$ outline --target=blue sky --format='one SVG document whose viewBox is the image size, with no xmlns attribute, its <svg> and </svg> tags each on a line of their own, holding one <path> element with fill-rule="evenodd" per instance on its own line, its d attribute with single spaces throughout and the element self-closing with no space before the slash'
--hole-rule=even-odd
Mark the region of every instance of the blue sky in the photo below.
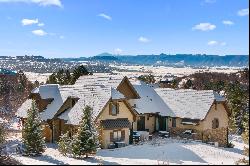
<svg viewBox="0 0 250 166">
<path fill-rule="evenodd" d="M 162 53 L 171 54 L 185 53 L 200 54 L 215 54 L 219 55 L 234 54 L 249 54 L 249 4 L 248 0 L 143 0 L 0 0 L 0 56 L 13 56 L 26 54 L 41 55 L 47 57 L 70 57 L 93 56 L 105 52 L 127 55 L 146 54 L 158 54 Z"/>
</svg>

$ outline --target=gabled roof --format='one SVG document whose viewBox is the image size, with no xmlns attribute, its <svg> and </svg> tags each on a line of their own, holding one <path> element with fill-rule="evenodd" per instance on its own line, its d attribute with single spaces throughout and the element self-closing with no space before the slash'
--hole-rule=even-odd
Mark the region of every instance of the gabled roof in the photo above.
<svg viewBox="0 0 250 166">
<path fill-rule="evenodd" d="M 33 99 L 28 99 L 20 106 L 22 107 L 19 107 L 15 115 L 18 117 L 21 117 L 26 118 L 27 116 L 27 110 L 31 108 L 32 100 Z"/>
<path fill-rule="evenodd" d="M 150 85 L 148 85 L 142 82 L 136 82 L 138 83 L 133 85 L 135 89 L 139 94 L 141 98 L 139 99 L 130 99 L 129 102 L 132 107 L 139 113 L 141 114 L 148 113 L 158 113 L 163 116 L 170 116 L 174 117 L 175 115 L 172 111 L 165 103 L 161 98 Z"/>
<path fill-rule="evenodd" d="M 185 118 L 196 119 L 200 119 L 200 120 L 204 119 L 206 115 L 210 109 L 214 101 L 225 101 L 225 98 L 224 98 L 220 96 L 212 90 L 202 90 L 196 91 L 198 90 L 184 89 L 177 90 L 166 88 L 156 88 L 155 90 L 157 94 L 161 97 L 166 104 L 171 110 L 175 115 L 176 117 Z"/>
<path fill-rule="evenodd" d="M 120 99 L 125 99 L 125 96 L 115 89 L 111 87 L 111 98 L 115 100 Z"/>
<path fill-rule="evenodd" d="M 47 105 L 46 109 L 41 112 L 40 115 L 42 120 L 52 119 L 58 110 L 62 105 L 63 104 L 63 100 L 61 94 L 59 90 L 59 85 L 55 84 L 45 84 L 47 85 L 42 85 L 39 87 L 34 89 L 31 93 L 34 94 L 40 94 L 38 95 L 42 98 L 40 99 L 53 99 L 53 101 L 49 104 Z M 31 99 L 27 99 L 18 110 L 16 114 L 19 117 L 23 117 L 24 119 L 27 115 L 27 110 L 30 108 L 31 104 Z"/>
<path fill-rule="evenodd" d="M 96 118 L 110 99 L 118 100 L 122 100 L 126 97 L 116 89 L 119 84 L 124 80 L 124 77 L 123 77 L 119 75 L 103 75 L 95 74 L 97 75 L 92 75 L 84 76 L 80 77 L 77 81 L 76 84 L 68 86 L 62 86 L 60 87 L 60 91 L 64 99 L 66 100 L 66 96 L 73 95 L 78 97 L 79 99 L 73 108 L 71 108 L 62 113 L 58 116 L 58 118 L 66 120 L 68 124 L 71 124 L 78 125 L 81 119 L 80 120 L 82 113 L 82 109 L 87 105 L 93 108 L 93 117 Z"/>
<path fill-rule="evenodd" d="M 92 115 L 94 119 L 99 113 L 111 97 L 111 88 L 104 87 L 98 86 L 94 87 L 86 85 L 87 86 L 82 87 L 82 90 L 78 91 L 75 91 L 75 95 L 77 95 L 79 99 L 74 106 L 74 107 L 67 110 L 60 115 L 59 114 L 58 118 L 66 120 L 68 125 L 69 124 L 78 125 L 81 119 L 83 112 L 83 110 L 87 105 L 93 108 L 93 112 Z"/>
</svg>

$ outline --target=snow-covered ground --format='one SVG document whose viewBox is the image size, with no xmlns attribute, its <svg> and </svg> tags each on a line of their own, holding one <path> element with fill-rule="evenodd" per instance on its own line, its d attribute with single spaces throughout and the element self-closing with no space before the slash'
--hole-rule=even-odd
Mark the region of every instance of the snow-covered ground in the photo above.
<svg viewBox="0 0 250 166">
<path fill-rule="evenodd" d="M 9 138 L 8 151 L 10 154 L 11 152 L 13 157 L 24 164 L 45 165 L 49 164 L 52 165 L 63 164 L 86 165 L 84 164 L 93 165 L 97 165 L 101 164 L 108 165 L 126 164 L 149 165 L 153 164 L 157 165 L 178 164 L 194 164 L 198 165 L 200 164 L 204 165 L 213 164 L 233 164 L 240 159 L 244 158 L 248 159 L 247 156 L 242 155 L 241 144 L 239 148 L 237 145 L 233 148 L 222 148 L 198 142 L 191 141 L 186 143 L 181 140 L 171 139 L 172 138 L 164 139 L 159 138 L 154 141 L 149 141 L 144 143 L 140 145 L 131 145 L 123 148 L 113 149 L 105 149 L 99 150 L 96 156 L 91 158 L 80 160 L 64 156 L 59 153 L 55 144 L 48 144 L 45 152 L 42 156 L 38 157 L 26 157 L 16 154 L 15 155 L 15 150 L 16 144 L 20 142 L 20 134 L 19 136 L 16 134 Z M 233 141 L 237 142 L 237 138 Z"/>
<path fill-rule="evenodd" d="M 38 81 L 40 84 L 41 82 L 45 83 L 47 79 L 52 73 L 39 73 L 29 72 L 25 72 L 25 74 L 29 81 L 33 82 Z"/>
<path fill-rule="evenodd" d="M 189 75 L 198 72 L 211 72 L 228 73 L 234 73 L 240 70 L 242 68 L 232 67 L 212 67 L 205 69 L 200 69 L 188 67 L 181 67 L 179 68 L 175 67 L 157 66 L 148 66 L 134 65 L 136 66 L 130 65 L 132 66 L 126 65 L 109 65 L 112 67 L 126 70 L 130 70 L 134 71 L 130 73 L 151 73 L 156 76 L 164 75 L 169 74 L 180 76 Z M 119 73 L 121 73 L 120 71 Z"/>
</svg>

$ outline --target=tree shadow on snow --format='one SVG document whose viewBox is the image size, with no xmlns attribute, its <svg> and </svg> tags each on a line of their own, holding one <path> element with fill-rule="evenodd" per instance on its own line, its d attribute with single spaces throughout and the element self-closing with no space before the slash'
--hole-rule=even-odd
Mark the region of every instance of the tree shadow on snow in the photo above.
<svg viewBox="0 0 250 166">
<path fill-rule="evenodd" d="M 128 147 L 114 149 L 113 151 L 109 150 L 101 150 L 98 152 L 98 156 L 105 157 L 121 158 L 134 159 L 142 159 L 168 162 L 171 163 L 181 164 L 185 163 L 183 161 L 197 162 L 207 164 L 207 162 L 205 161 L 199 156 L 192 151 L 188 149 L 183 146 L 184 144 L 175 143 L 171 143 L 171 144 L 157 146 L 153 145 L 135 146 L 132 145 Z"/>
<path fill-rule="evenodd" d="M 107 161 L 105 160 L 92 157 L 89 157 L 82 160 L 92 163 L 106 165 L 120 165 L 118 163 L 114 162 Z"/>
<path fill-rule="evenodd" d="M 52 164 L 61 165 L 67 165 L 69 164 L 65 164 L 65 163 L 54 158 L 48 155 L 41 155 L 43 156 L 33 157 L 28 157 L 30 158 L 41 161 L 44 161 Z"/>
<path fill-rule="evenodd" d="M 243 155 L 244 152 L 245 151 L 237 148 L 230 148 L 216 147 L 218 148 L 226 151 L 235 153 Z"/>
</svg>

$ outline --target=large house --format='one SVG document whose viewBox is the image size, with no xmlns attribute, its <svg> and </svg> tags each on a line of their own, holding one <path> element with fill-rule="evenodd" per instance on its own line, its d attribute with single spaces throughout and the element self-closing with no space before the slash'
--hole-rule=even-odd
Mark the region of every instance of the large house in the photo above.
<svg viewBox="0 0 250 166">
<path fill-rule="evenodd" d="M 16 114 L 25 124 L 25 119 L 27 115 L 27 111 L 30 107 L 32 100 L 35 100 L 39 108 L 44 127 L 44 134 L 46 141 L 51 142 L 58 141 L 60 135 L 68 130 L 72 136 L 76 131 L 81 119 L 82 113 L 82 109 L 87 105 L 93 108 L 93 117 L 96 123 L 99 127 L 99 132 L 102 148 L 107 148 L 115 142 L 123 142 L 127 144 L 131 143 L 131 131 L 148 131 L 150 134 L 158 131 L 169 131 L 172 136 L 177 136 L 187 129 L 194 131 L 196 139 L 207 141 L 219 142 L 219 145 L 223 146 L 227 145 L 228 110 L 225 104 L 225 99 L 211 90 L 206 91 L 186 90 L 176 90 L 149 85 L 120 75 L 94 74 L 95 75 L 84 76 L 80 77 L 74 85 L 61 86 L 57 85 L 42 85 L 31 92 L 28 99 L 18 110 Z"/>
</svg>

